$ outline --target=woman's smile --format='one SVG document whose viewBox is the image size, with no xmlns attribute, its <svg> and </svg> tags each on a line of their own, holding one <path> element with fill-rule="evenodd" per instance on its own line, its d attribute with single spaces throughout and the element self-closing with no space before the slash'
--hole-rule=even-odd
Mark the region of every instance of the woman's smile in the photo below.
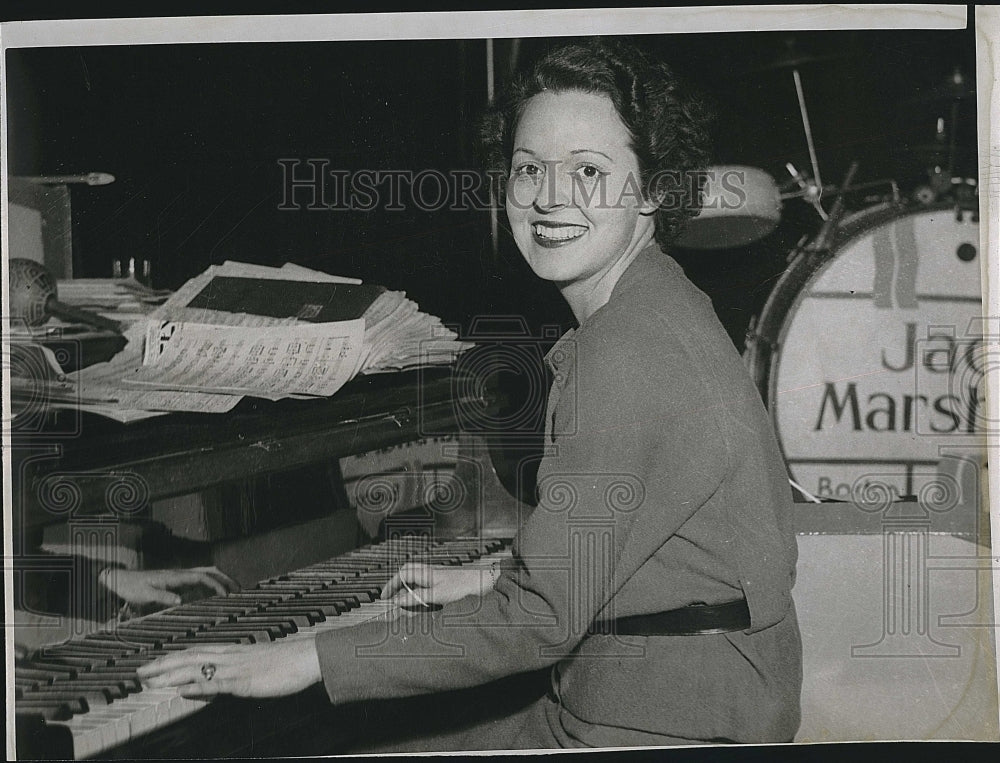
<svg viewBox="0 0 1000 763">
<path fill-rule="evenodd" d="M 578 240 L 587 233 L 587 227 L 582 225 L 549 221 L 538 221 L 531 224 L 534 242 L 542 247 L 551 248 L 564 246 Z"/>
<path fill-rule="evenodd" d="M 514 239 L 529 265 L 539 277 L 556 283 L 579 321 L 585 318 L 606 302 L 615 283 L 636 254 L 654 240 L 653 204 L 641 197 L 640 166 L 631 145 L 633 139 L 609 98 L 602 94 L 569 90 L 540 92 L 527 101 L 516 128 L 506 203 Z"/>
</svg>

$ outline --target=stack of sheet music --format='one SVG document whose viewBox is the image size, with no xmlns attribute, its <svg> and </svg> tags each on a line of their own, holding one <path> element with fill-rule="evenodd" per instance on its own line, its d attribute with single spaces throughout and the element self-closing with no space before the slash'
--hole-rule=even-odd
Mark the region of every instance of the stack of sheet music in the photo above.
<svg viewBox="0 0 1000 763">
<path fill-rule="evenodd" d="M 57 281 L 57 292 L 59 300 L 63 303 L 93 311 L 111 319 L 121 322 L 128 322 L 141 319 L 147 315 L 158 305 L 163 303 L 171 294 L 170 290 L 156 290 L 146 286 L 133 278 L 118 278 L 102 279 L 92 278 L 90 279 L 61 279 Z"/>
<path fill-rule="evenodd" d="M 469 344 L 463 342 L 437 318 L 424 313 L 402 293 L 290 264 L 277 268 L 228 261 L 194 277 L 145 318 L 126 329 L 127 347 L 109 362 L 91 366 L 68 377 L 76 385 L 78 407 L 125 422 L 173 411 L 226 412 L 245 395 L 273 399 L 330 396 L 357 374 L 393 371 L 429 364 L 451 363 Z"/>
</svg>

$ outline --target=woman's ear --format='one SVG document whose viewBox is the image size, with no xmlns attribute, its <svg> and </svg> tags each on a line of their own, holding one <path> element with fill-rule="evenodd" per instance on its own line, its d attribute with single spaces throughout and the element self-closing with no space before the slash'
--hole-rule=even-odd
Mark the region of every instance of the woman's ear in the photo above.
<svg viewBox="0 0 1000 763">
<path fill-rule="evenodd" d="M 646 198 L 640 207 L 639 214 L 643 216 L 653 216 L 660 208 L 664 194 L 662 191 Z"/>
</svg>

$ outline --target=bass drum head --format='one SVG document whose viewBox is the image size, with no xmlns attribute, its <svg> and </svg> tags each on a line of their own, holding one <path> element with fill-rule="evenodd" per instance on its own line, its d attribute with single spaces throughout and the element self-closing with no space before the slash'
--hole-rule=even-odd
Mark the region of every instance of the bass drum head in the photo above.
<svg viewBox="0 0 1000 763">
<path fill-rule="evenodd" d="M 756 337 L 750 337 L 746 359 L 770 411 L 792 479 L 817 498 L 876 502 L 914 496 L 952 505 L 963 499 L 961 481 L 949 459 L 970 462 L 974 473 L 984 457 L 985 405 L 980 245 L 978 223 L 971 212 L 952 207 L 909 209 L 885 206 L 849 217 L 840 227 L 829 255 L 800 255 L 782 277 L 761 314 Z M 942 470 L 951 475 L 942 496 Z"/>
</svg>

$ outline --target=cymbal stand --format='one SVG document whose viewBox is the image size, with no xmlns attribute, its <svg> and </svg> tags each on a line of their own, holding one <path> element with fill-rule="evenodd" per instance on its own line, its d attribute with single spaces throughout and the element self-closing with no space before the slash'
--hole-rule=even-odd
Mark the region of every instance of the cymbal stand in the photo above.
<svg viewBox="0 0 1000 763">
<path fill-rule="evenodd" d="M 808 179 L 798 172 L 790 162 L 786 164 L 786 168 L 803 190 L 803 198 L 813 206 L 824 221 L 828 221 L 828 216 L 821 203 L 823 187 L 820 170 L 803 89 L 800 73 L 797 67 L 792 70 L 793 78 L 810 160 L 813 179 Z"/>
</svg>

